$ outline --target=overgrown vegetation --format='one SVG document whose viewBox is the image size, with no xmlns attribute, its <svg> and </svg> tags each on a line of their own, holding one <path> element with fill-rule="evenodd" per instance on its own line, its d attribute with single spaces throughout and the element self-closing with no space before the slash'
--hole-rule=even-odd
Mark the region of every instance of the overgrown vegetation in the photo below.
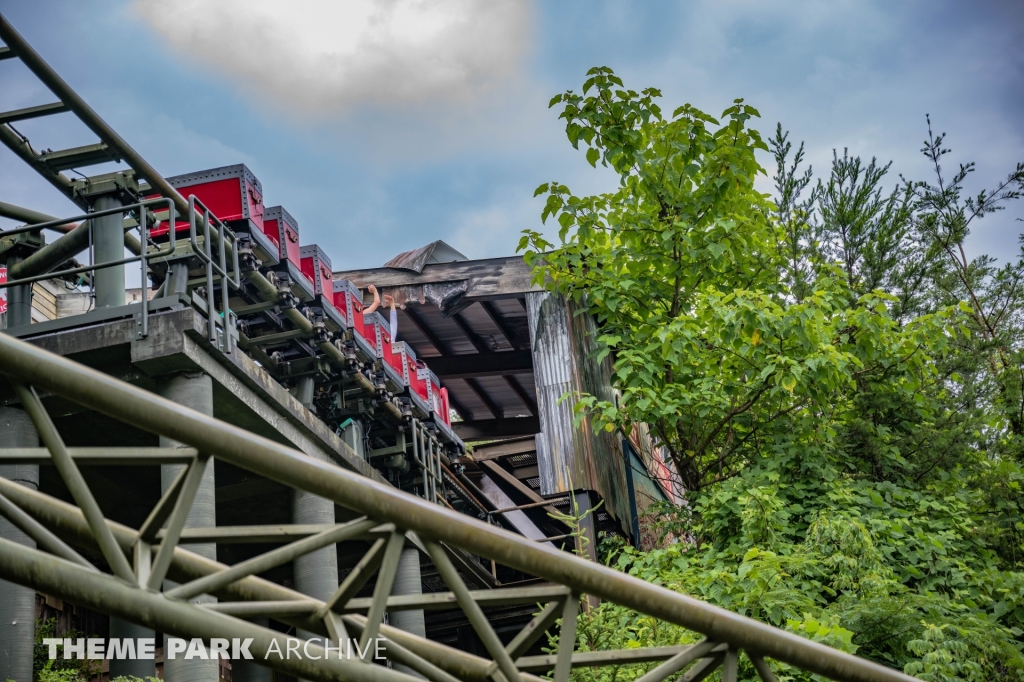
<svg viewBox="0 0 1024 682">
<path fill-rule="evenodd" d="M 37 682 L 87 682 L 89 678 L 99 674 L 100 662 L 87 659 L 63 658 L 49 659 L 49 646 L 43 643 L 44 639 L 57 637 L 75 639 L 89 637 L 84 633 L 74 628 L 58 635 L 56 618 L 37 620 L 35 624 L 35 640 L 33 652 L 33 676 Z"/>
<path fill-rule="evenodd" d="M 964 242 L 982 218 L 1022 196 L 1024 164 L 991 190 L 969 197 L 965 188 L 973 163 L 947 174 L 944 137 L 928 130 L 923 152 L 934 169 L 929 181 L 892 177 L 889 165 L 836 153 L 826 176 L 817 179 L 780 125 L 767 141 L 752 126 L 759 113 L 739 99 L 717 119 L 687 104 L 666 115 L 658 106 L 658 90 L 629 91 L 609 68 L 594 68 L 580 92 L 555 96 L 570 142 L 620 178 L 616 192 L 580 198 L 559 182 L 543 184 L 536 193 L 547 196 L 542 218 L 559 221 L 558 245 L 529 230 L 520 245 L 539 282 L 581 303 L 600 323 L 602 354 L 613 354 L 617 405 L 585 396 L 575 407 L 609 432 L 646 421 L 678 471 L 687 495 L 683 506 L 664 510 L 663 525 L 679 541 L 646 553 L 609 540 L 602 547 L 606 561 L 622 570 L 929 680 L 1024 680 L 1024 532 L 1021 459 L 1024 442 L 1024 258 L 1001 264 L 989 257 L 967 258 Z M 580 618 L 579 639 L 584 649 L 692 642 L 693 634 L 605 603 Z M 758 192 L 759 154 L 774 160 L 774 197 Z M 638 667 L 573 674 L 629 681 L 646 670 Z M 804 679 L 799 672 L 781 668 L 784 679 Z"/>
</svg>

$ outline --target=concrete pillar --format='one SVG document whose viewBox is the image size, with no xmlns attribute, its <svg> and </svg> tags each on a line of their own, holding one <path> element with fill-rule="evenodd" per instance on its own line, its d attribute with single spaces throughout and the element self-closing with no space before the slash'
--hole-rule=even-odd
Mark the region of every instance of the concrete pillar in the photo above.
<svg viewBox="0 0 1024 682">
<path fill-rule="evenodd" d="M 33 589 L 0 580 L 0 680 L 13 680 L 17 682 L 32 682 L 35 614 L 35 593 Z M 23 410 L 13 407 L 1 407 L 0 412 L 0 447 L 39 447 L 38 435 L 29 417 Z M 0 465 L 0 476 L 37 491 L 39 483 L 39 465 Z M 35 543 L 3 517 L 0 517 L 0 537 L 33 547 Z"/>
<path fill-rule="evenodd" d="M 327 600 L 339 586 L 338 573 L 337 550 L 336 545 L 330 545 L 297 558 L 293 563 L 294 581 L 295 589 L 319 600 Z M 335 524 L 335 506 L 333 501 L 296 489 L 293 493 L 292 517 L 295 524 Z M 304 638 L 319 637 L 316 634 L 300 630 L 298 636 Z"/>
<path fill-rule="evenodd" d="M 231 661 L 232 670 L 231 671 L 232 682 L 272 682 L 272 673 L 271 669 L 258 663 L 259 659 L 254 657 L 253 661 L 243 659 Z M 266 618 L 256 618 L 251 621 L 257 625 L 264 627 L 269 627 L 269 620 Z"/>
<path fill-rule="evenodd" d="M 422 594 L 422 586 L 420 556 L 418 549 L 414 547 L 406 547 L 401 554 L 392 589 L 392 595 Z M 426 634 L 424 610 L 408 610 L 389 613 L 389 625 L 425 638 Z M 418 677 L 422 676 L 406 666 L 395 664 L 394 668 L 402 672 Z"/>
<path fill-rule="evenodd" d="M 124 259 L 124 231 L 122 214 L 115 213 L 92 220 L 94 255 L 94 263 L 98 264 Z M 94 280 L 95 286 L 95 302 L 96 308 L 124 306 L 126 300 L 125 281 L 125 266 L 123 264 L 96 271 Z M 111 196 L 99 196 L 93 204 L 94 210 L 99 211 L 116 208 L 122 205 L 121 199 Z"/>
<path fill-rule="evenodd" d="M 200 372 L 183 372 L 161 378 L 158 382 L 158 393 L 165 398 L 211 416 L 213 412 L 213 395 L 212 378 Z M 180 657 L 173 660 L 164 660 L 164 681 L 169 682 L 217 682 L 219 678 L 219 662 L 215 660 L 184 660 Z M 185 527 L 211 527 L 216 526 L 214 465 L 212 459 L 208 464 L 186 521 Z M 161 465 L 161 490 L 165 493 L 185 465 Z M 216 543 L 182 543 L 181 547 L 211 559 L 216 559 Z M 194 604 L 215 602 L 216 598 L 207 594 L 188 600 Z M 183 447 L 182 443 L 160 436 L 160 447 Z M 165 589 L 174 584 L 166 580 Z"/>
<path fill-rule="evenodd" d="M 327 600 L 339 586 L 338 574 L 337 551 L 335 544 L 298 557 L 293 563 L 295 589 L 320 600 Z M 335 515 L 335 506 L 333 501 L 296 489 L 293 493 L 292 517 L 295 524 L 334 524 L 336 520 Z M 311 410 L 314 391 L 314 381 L 312 375 L 298 378 L 292 393 L 303 406 Z M 318 637 L 315 633 L 299 630 L 298 636 L 304 638 Z"/>
<path fill-rule="evenodd" d="M 156 660 L 109 659 L 109 680 L 122 676 L 131 676 L 142 679 L 149 677 L 156 677 Z M 110 617 L 109 638 L 133 639 L 138 645 L 138 640 L 143 638 L 152 639 L 155 631 L 138 625 L 112 617 Z"/>
</svg>

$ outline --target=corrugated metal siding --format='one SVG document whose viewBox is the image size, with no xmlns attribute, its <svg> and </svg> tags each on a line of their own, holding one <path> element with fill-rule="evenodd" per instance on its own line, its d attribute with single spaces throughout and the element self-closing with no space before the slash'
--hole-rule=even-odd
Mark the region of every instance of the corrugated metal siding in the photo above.
<svg viewBox="0 0 1024 682">
<path fill-rule="evenodd" d="M 594 360 L 596 325 L 590 315 L 575 315 L 576 307 L 562 297 L 545 292 L 527 294 L 527 302 L 541 432 L 537 437 L 538 466 L 542 494 L 547 495 L 583 488 L 597 491 L 605 501 L 605 509 L 624 526 L 630 528 L 632 517 L 622 447 L 617 435 L 604 432 L 595 435 L 589 419 L 584 419 L 579 426 L 574 425 L 573 406 L 583 392 L 604 400 L 615 400 L 610 382 L 611 364 L 608 358 L 599 363 Z"/>
</svg>

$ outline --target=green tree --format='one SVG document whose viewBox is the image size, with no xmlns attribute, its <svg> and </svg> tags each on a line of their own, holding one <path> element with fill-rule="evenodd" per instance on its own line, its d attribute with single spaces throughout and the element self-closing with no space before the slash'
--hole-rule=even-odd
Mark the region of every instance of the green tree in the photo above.
<svg viewBox="0 0 1024 682">
<path fill-rule="evenodd" d="M 592 415 L 596 429 L 627 429 L 632 422 L 646 422 L 672 460 L 687 491 L 683 509 L 665 509 L 664 527 L 682 541 L 645 553 L 608 538 L 601 549 L 609 565 L 929 680 L 1023 679 L 1024 556 L 1019 429 L 1024 265 L 965 258 L 963 242 L 979 219 L 1021 195 L 1021 166 L 993 191 L 966 199 L 962 186 L 974 166 L 965 166 L 948 182 L 941 175 L 942 137 L 930 134 L 923 150 L 936 168 L 931 183 L 890 179 L 890 165 L 835 153 L 828 176 L 816 181 L 780 125 L 767 145 L 751 126 L 758 113 L 739 99 L 717 120 L 687 104 L 664 117 L 657 90 L 629 91 L 609 68 L 594 68 L 581 91 L 555 96 L 570 142 L 619 178 L 617 191 L 581 198 L 557 182 L 539 187 L 546 200 L 542 216 L 559 221 L 558 244 L 528 230 L 520 244 L 540 283 L 575 300 L 599 322 L 601 355 L 612 354 L 617 403 L 582 397 L 575 410 Z M 580 618 L 579 647 L 589 649 L 684 643 L 694 634 L 605 603 Z M 759 151 L 774 155 L 776 196 L 773 201 L 755 190 Z M 573 674 L 580 678 L 634 679 L 650 665 Z M 807 679 L 783 668 L 788 679 Z"/>
<path fill-rule="evenodd" d="M 947 310 L 900 327 L 889 317 L 886 298 L 871 291 L 858 295 L 835 267 L 822 268 L 810 289 L 796 301 L 779 276 L 788 259 L 778 247 L 788 240 L 771 203 L 753 185 L 761 169 L 755 153 L 769 148 L 747 123 L 759 114 L 739 99 L 722 114 L 723 123 L 687 104 L 665 119 L 657 103 L 658 90 L 628 91 L 609 68 L 594 68 L 580 95 L 570 92 L 555 97 L 572 144 L 584 143 L 591 166 L 600 162 L 620 177 L 617 192 L 580 198 L 560 183 L 545 183 L 536 192 L 548 195 L 542 218 L 557 217 L 560 227 L 557 249 L 538 232 L 526 232 L 520 245 L 539 280 L 579 301 L 598 319 L 604 353 L 614 353 L 614 381 L 622 396 L 617 404 L 584 397 L 576 409 L 591 412 L 599 429 L 627 428 L 631 422 L 646 422 L 665 447 L 686 488 L 692 495 L 736 475 L 751 456 L 782 434 L 797 432 L 810 443 L 830 438 L 813 424 L 841 403 L 841 396 L 857 379 L 875 376 L 913 392 L 927 372 L 927 353 L 942 350 L 953 315 Z"/>
</svg>

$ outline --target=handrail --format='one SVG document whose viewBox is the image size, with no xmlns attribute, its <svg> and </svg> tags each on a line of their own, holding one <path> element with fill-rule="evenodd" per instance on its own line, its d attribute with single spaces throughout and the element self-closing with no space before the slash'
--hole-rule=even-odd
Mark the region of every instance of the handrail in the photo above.
<svg viewBox="0 0 1024 682">
<path fill-rule="evenodd" d="M 148 220 L 149 207 L 157 205 L 165 205 L 171 219 L 175 218 L 175 205 L 171 199 L 162 197 L 143 200 L 132 204 L 99 211 L 95 211 L 68 218 L 52 220 L 2 231 L 2 235 L 7 236 L 49 229 L 55 229 L 60 226 L 79 221 L 86 225 L 84 229 L 88 232 L 90 253 L 93 240 L 94 219 L 108 215 L 137 211 L 139 219 L 138 227 L 142 246 L 138 255 L 112 261 L 97 263 L 10 280 L 0 283 L 0 289 L 29 284 L 39 281 L 58 278 L 88 272 L 94 272 L 107 268 L 136 262 L 140 262 L 141 270 L 141 280 L 144 292 L 141 298 L 141 320 L 139 339 L 148 335 L 148 298 L 145 294 L 146 284 L 149 275 L 148 268 L 148 260 L 170 255 L 175 250 L 175 237 L 172 230 L 167 246 L 151 252 L 147 249 L 150 244 L 156 244 L 150 238 Z"/>
<path fill-rule="evenodd" d="M 88 226 L 83 224 L 55 226 L 51 229 L 64 235 L 47 244 L 24 259 L 9 267 L 8 276 L 14 278 L 45 273 L 88 247 Z M 29 224 L 33 224 L 56 220 L 55 217 L 30 209 L 0 201 L 0 215 Z M 141 244 L 127 230 L 131 228 L 126 226 L 125 247 L 134 254 L 138 255 L 141 251 Z M 1 237 L 7 232 L 0 232 Z"/>
<path fill-rule="evenodd" d="M 189 220 L 190 242 L 193 253 L 206 263 L 208 335 L 211 343 L 218 346 L 226 353 L 231 353 L 232 346 L 230 330 L 235 327 L 234 315 L 229 306 L 229 287 L 238 291 L 241 285 L 237 248 L 237 236 L 195 196 L 189 195 Z M 217 344 L 214 286 L 213 276 L 215 271 L 221 277 L 221 311 L 223 316 L 222 325 L 224 336 L 223 343 Z M 219 263 L 215 262 L 211 253 L 210 225 L 212 220 L 216 222 L 219 250 Z M 196 228 L 197 224 L 197 206 L 202 209 L 202 224 L 204 232 L 204 243 L 202 248 L 198 245 Z M 231 239 L 234 280 L 228 275 L 226 260 L 227 237 Z M 176 229 L 174 222 L 170 220 L 170 234 L 174 233 Z"/>
</svg>

